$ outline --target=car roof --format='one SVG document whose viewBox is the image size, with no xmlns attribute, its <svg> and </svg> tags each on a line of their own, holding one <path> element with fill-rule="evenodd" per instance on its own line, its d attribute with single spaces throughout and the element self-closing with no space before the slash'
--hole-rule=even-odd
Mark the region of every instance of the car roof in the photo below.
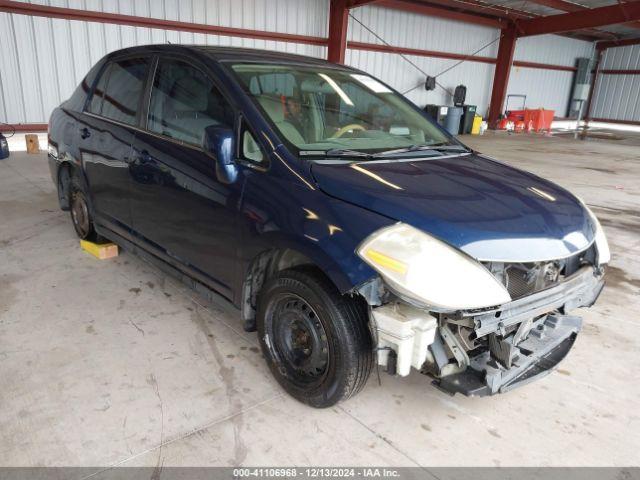
<svg viewBox="0 0 640 480">
<path fill-rule="evenodd" d="M 133 54 L 176 53 L 195 53 L 204 55 L 216 61 L 229 61 L 275 63 L 281 63 L 294 64 L 304 66 L 319 66 L 331 68 L 338 68 L 346 70 L 356 71 L 357 70 L 343 65 L 334 64 L 322 59 L 300 55 L 267 50 L 232 47 L 225 47 L 202 45 L 168 44 L 155 44 L 149 45 L 132 47 L 115 51 L 109 54 L 108 57 Z"/>
</svg>

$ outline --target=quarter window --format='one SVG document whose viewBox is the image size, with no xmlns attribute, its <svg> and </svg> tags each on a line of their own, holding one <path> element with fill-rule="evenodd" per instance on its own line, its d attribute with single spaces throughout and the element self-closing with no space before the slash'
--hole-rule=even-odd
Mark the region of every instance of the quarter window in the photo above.
<svg viewBox="0 0 640 480">
<path fill-rule="evenodd" d="M 247 130 L 245 130 L 242 135 L 242 154 L 245 159 L 255 162 L 259 163 L 264 160 L 264 156 L 260 147 L 251 133 Z"/>
<path fill-rule="evenodd" d="M 184 62 L 177 60 L 160 60 L 157 70 L 151 94 L 148 123 L 148 130 L 191 144 L 202 145 L 204 130 L 210 126 L 233 126 L 233 110 L 215 86 L 210 78 L 198 69 Z"/>
<path fill-rule="evenodd" d="M 107 81 L 109 75 L 110 65 L 107 65 L 102 74 L 94 90 L 88 109 L 89 112 L 100 115 Z"/>
</svg>

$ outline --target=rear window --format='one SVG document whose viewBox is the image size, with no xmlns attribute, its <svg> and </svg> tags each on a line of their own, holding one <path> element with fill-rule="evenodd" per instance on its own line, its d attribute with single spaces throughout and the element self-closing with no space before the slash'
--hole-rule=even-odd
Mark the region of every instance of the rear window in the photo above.
<svg viewBox="0 0 640 480">
<path fill-rule="evenodd" d="M 148 59 L 128 59 L 111 63 L 105 71 L 96 86 L 89 108 L 91 112 L 116 121 L 135 126 L 137 122 L 137 111 L 144 88 L 149 63 Z"/>
</svg>

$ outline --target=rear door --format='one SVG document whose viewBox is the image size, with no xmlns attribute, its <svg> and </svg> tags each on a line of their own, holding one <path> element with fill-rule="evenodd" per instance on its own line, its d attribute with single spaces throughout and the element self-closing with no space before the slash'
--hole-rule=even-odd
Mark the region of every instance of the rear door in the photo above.
<svg viewBox="0 0 640 480">
<path fill-rule="evenodd" d="M 162 57 L 158 61 L 148 100 L 148 117 L 145 128 L 136 133 L 132 154 L 133 162 L 130 169 L 132 182 L 131 205 L 134 229 L 150 249 L 180 268 L 187 267 L 188 273 L 230 298 L 236 271 L 238 201 L 241 190 L 241 179 L 230 185 L 219 183 L 215 173 L 215 160 L 202 149 L 205 128 L 212 125 L 235 127 L 235 109 L 226 99 L 204 68 L 182 58 Z"/>
<path fill-rule="evenodd" d="M 137 57 L 110 61 L 104 68 L 84 113 L 78 123 L 81 157 L 97 222 L 119 233 L 130 228 L 132 224 L 129 202 L 130 186 L 129 163 L 134 131 L 138 124 L 140 107 L 143 95 L 150 59 Z"/>
</svg>

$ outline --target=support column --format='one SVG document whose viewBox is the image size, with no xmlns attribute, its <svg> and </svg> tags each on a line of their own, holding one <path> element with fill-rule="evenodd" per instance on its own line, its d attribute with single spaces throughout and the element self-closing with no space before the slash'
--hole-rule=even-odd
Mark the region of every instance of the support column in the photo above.
<svg viewBox="0 0 640 480">
<path fill-rule="evenodd" d="M 336 63 L 344 63 L 347 39 L 348 13 L 347 0 L 330 0 L 329 22 L 328 53 L 327 57 L 328 61 Z"/>
<path fill-rule="evenodd" d="M 600 67 L 603 52 L 604 51 L 596 46 L 596 57 L 593 74 L 590 85 L 587 99 L 586 106 L 584 113 L 583 118 L 587 124 L 590 119 L 593 97 Z"/>
<path fill-rule="evenodd" d="M 489 128 L 495 129 L 500 116 L 503 112 L 509 77 L 512 65 L 517 37 L 515 27 L 510 26 L 502 30 L 502 31 L 495 68 L 488 122 Z"/>
</svg>

